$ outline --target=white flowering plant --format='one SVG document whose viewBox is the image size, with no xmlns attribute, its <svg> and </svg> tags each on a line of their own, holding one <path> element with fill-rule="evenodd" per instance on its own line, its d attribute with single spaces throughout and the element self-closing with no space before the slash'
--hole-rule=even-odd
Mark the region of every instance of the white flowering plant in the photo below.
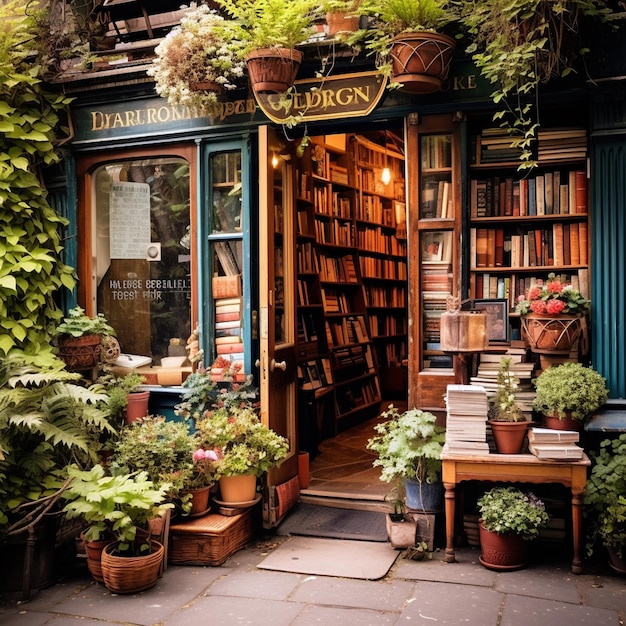
<svg viewBox="0 0 626 626">
<path fill-rule="evenodd" d="M 148 71 L 155 79 L 157 93 L 174 105 L 185 106 L 198 115 L 212 115 L 220 108 L 220 93 L 224 90 L 232 90 L 246 86 L 241 80 L 245 74 L 244 50 L 242 42 L 231 32 L 234 26 L 231 20 L 226 20 L 206 5 L 199 5 L 195 2 L 186 7 L 180 22 L 155 49 L 156 57 Z"/>
</svg>

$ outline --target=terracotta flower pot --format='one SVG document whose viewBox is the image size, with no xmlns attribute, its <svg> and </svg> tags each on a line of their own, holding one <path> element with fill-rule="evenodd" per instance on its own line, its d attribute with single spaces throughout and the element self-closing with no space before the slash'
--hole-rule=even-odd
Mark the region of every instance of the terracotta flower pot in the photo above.
<svg viewBox="0 0 626 626">
<path fill-rule="evenodd" d="M 517 454 L 521 453 L 529 423 L 528 421 L 516 422 L 510 422 L 491 420 L 488 422 L 491 426 L 496 446 L 497 452 L 501 454 Z"/>
<path fill-rule="evenodd" d="M 112 542 L 112 538 L 92 541 L 84 540 L 84 534 L 80 534 L 84 542 L 88 570 L 96 582 L 104 583 L 104 579 L 101 566 L 101 556 L 104 549 Z"/>
<path fill-rule="evenodd" d="M 568 416 L 561 418 L 555 415 L 543 415 L 542 421 L 543 427 L 554 430 L 564 430 L 581 432 L 583 423 Z"/>
<path fill-rule="evenodd" d="M 256 476 L 253 474 L 245 474 L 247 475 L 229 476 L 224 476 L 219 479 L 220 493 L 222 502 L 230 502 L 234 503 L 249 502 L 255 499 L 256 491 Z"/>
<path fill-rule="evenodd" d="M 527 564 L 528 542 L 515 533 L 507 533 L 501 534 L 489 531 L 483 525 L 481 520 L 479 520 L 479 531 L 481 554 L 478 561 L 485 567 L 497 571 L 511 571 L 524 568 Z"/>
<path fill-rule="evenodd" d="M 254 92 L 259 93 L 281 93 L 286 91 L 293 85 L 303 57 L 301 52 L 293 49 L 281 48 L 268 48 L 251 51 L 246 58 L 246 64 L 251 85 Z"/>
<path fill-rule="evenodd" d="M 187 491 L 192 495 L 191 502 L 191 509 L 189 515 L 194 517 L 202 515 L 210 509 L 209 499 L 211 486 L 207 486 L 202 488 Z"/>
<path fill-rule="evenodd" d="M 394 80 L 403 84 L 402 91 L 421 94 L 432 93 L 440 90 L 447 76 L 456 45 L 454 39 L 442 34 L 423 31 L 424 32 L 406 33 L 393 39 L 391 49 L 392 69 Z"/>
<path fill-rule="evenodd" d="M 65 363 L 68 370 L 73 371 L 83 371 L 95 367 L 99 361 L 101 348 L 99 335 L 86 335 L 79 337 L 66 337 L 59 340 L 59 356 Z"/>
<path fill-rule="evenodd" d="M 147 416 L 149 411 L 148 406 L 150 394 L 149 390 L 144 392 L 134 392 L 128 394 L 128 401 L 126 415 L 126 422 L 129 424 L 143 417 Z"/>
</svg>

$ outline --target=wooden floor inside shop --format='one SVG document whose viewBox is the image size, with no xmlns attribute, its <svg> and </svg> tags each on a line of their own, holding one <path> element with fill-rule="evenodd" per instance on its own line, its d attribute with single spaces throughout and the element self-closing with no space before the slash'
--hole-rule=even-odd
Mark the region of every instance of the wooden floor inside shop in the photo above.
<svg viewBox="0 0 626 626">
<path fill-rule="evenodd" d="M 379 418 L 376 417 L 341 433 L 332 438 L 326 439 L 318 445 L 319 454 L 310 461 L 310 487 L 301 491 L 301 501 L 358 510 L 393 511 L 393 500 L 388 497 L 393 485 L 379 480 L 380 469 L 373 467 L 373 461 L 378 457 L 375 453 L 366 449 L 367 440 L 375 435 L 374 427 Z M 406 403 L 391 401 L 381 403 L 381 411 L 386 409 L 391 402 L 402 411 L 406 408 Z"/>
</svg>

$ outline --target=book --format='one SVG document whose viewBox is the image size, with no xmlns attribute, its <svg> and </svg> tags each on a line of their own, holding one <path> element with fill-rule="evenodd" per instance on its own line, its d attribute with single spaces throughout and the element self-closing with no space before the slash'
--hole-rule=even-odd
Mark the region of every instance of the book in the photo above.
<svg viewBox="0 0 626 626">
<path fill-rule="evenodd" d="M 531 427 L 528 432 L 528 441 L 539 444 L 544 443 L 578 443 L 580 438 L 579 432 L 575 431 L 558 430 L 535 427 Z"/>
<path fill-rule="evenodd" d="M 235 311 L 233 312 L 222 312 L 216 313 L 215 318 L 216 323 L 220 323 L 230 321 L 240 321 L 240 311 Z"/>
<path fill-rule="evenodd" d="M 530 443 L 529 441 L 529 451 L 536 456 L 541 459 L 579 460 L 583 458 L 584 450 L 575 444 L 558 444 Z"/>
<path fill-rule="evenodd" d="M 224 354 L 241 353 L 243 349 L 243 344 L 240 339 L 240 342 L 234 343 L 216 344 L 216 350 L 217 354 Z"/>
<path fill-rule="evenodd" d="M 576 208 L 575 212 L 581 214 L 587 213 L 587 200 L 588 188 L 586 172 L 583 170 L 577 170 L 575 174 L 575 194 L 576 202 L 575 206 Z"/>
</svg>

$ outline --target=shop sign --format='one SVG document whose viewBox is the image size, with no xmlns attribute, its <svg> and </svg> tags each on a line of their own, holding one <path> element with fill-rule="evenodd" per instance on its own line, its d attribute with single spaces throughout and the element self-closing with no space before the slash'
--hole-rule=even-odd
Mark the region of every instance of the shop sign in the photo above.
<svg viewBox="0 0 626 626">
<path fill-rule="evenodd" d="M 297 80 L 294 85 L 294 91 L 287 94 L 255 94 L 259 107 L 270 120 L 280 124 L 366 116 L 373 110 L 380 101 L 386 87 L 386 79 L 380 72 L 372 71 L 332 77 Z"/>
</svg>

